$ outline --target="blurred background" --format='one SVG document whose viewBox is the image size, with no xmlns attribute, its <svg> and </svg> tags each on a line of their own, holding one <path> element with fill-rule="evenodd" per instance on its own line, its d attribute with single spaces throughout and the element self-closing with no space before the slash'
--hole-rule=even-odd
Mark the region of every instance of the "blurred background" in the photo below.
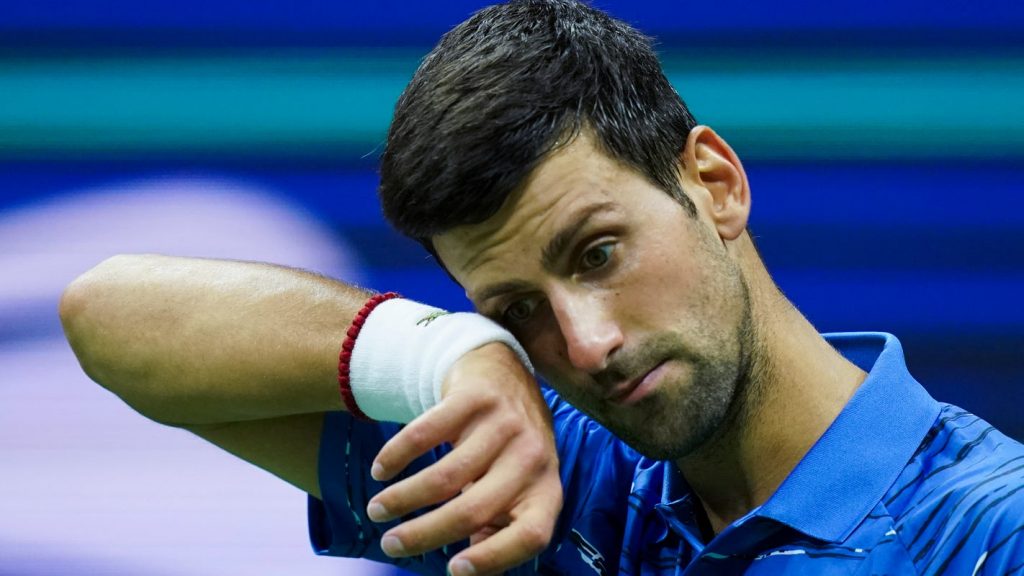
<svg viewBox="0 0 1024 576">
<path fill-rule="evenodd" d="M 72 278 L 111 254 L 138 251 L 262 260 L 298 266 L 457 309 L 467 308 L 461 293 L 416 245 L 387 229 L 375 201 L 376 167 L 394 102 L 422 57 L 443 32 L 486 3 L 473 1 L 413 2 L 127 0 L 6 0 L 0 4 L 0 576 L 66 574 L 186 576 L 224 574 L 383 574 L 391 571 L 370 563 L 313 557 L 306 535 L 305 498 L 300 492 L 183 432 L 151 424 L 83 376 L 61 335 L 55 307 L 61 290 Z M 754 196 L 753 230 L 765 259 L 783 290 L 822 331 L 885 330 L 902 338 L 912 372 L 937 397 L 977 412 L 1016 438 L 1024 438 L 1024 305 L 1024 6 L 1016 1 L 834 0 L 830 2 L 693 2 L 601 0 L 594 3 L 656 37 L 666 71 L 697 117 L 729 139 L 748 169 Z"/>
</svg>

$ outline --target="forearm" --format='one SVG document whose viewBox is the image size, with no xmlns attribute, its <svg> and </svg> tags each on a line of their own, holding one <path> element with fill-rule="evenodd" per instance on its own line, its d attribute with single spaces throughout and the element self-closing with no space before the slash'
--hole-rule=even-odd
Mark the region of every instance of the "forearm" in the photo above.
<svg viewBox="0 0 1024 576">
<path fill-rule="evenodd" d="M 67 337 L 87 374 L 147 417 L 171 425 L 220 423 L 344 409 L 337 388 L 337 355 L 348 324 L 367 298 L 364 291 L 310 273 L 264 264 L 140 255 L 112 257 L 74 281 L 63 294 L 60 313 Z"/>
</svg>

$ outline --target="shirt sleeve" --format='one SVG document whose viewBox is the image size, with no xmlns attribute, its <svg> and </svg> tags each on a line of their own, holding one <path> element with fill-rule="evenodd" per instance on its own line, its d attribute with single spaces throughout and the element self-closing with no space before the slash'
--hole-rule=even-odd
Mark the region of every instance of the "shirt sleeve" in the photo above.
<svg viewBox="0 0 1024 576">
<path fill-rule="evenodd" d="M 631 455 L 610 433 L 560 399 L 556 393 L 545 388 L 544 397 L 552 411 L 564 496 L 564 504 L 551 545 L 538 559 L 513 571 L 517 574 L 595 574 L 594 564 L 610 563 L 614 574 L 622 534 L 615 526 L 621 526 L 632 477 L 632 467 L 622 468 Z M 372 479 L 369 473 L 373 460 L 385 442 L 400 429 L 397 424 L 362 422 L 345 412 L 331 412 L 325 418 L 319 453 L 319 481 L 322 499 L 308 498 L 309 534 L 314 551 L 319 555 L 357 557 L 391 563 L 418 573 L 444 575 L 448 559 L 466 547 L 465 541 L 413 558 L 393 559 L 385 555 L 379 546 L 380 536 L 399 522 L 374 523 L 366 515 L 367 502 L 385 485 Z M 451 449 L 443 445 L 416 460 L 398 479 L 410 476 L 434 463 Z"/>
<path fill-rule="evenodd" d="M 318 458 L 318 474 L 322 500 L 309 495 L 307 510 L 310 540 L 315 553 L 319 555 L 361 558 L 390 563 L 423 574 L 445 574 L 448 550 L 416 557 L 395 559 L 384 554 L 379 543 L 383 533 L 398 524 L 399 520 L 382 523 L 372 522 L 365 512 L 370 499 L 385 487 L 385 483 L 374 480 L 370 475 L 372 463 L 380 449 L 401 427 L 397 424 L 360 421 L 346 412 L 330 412 L 325 415 Z M 417 459 L 393 481 L 408 477 L 436 462 L 448 450 L 439 447 Z M 452 555 L 463 547 L 453 547 L 450 551 Z"/>
</svg>

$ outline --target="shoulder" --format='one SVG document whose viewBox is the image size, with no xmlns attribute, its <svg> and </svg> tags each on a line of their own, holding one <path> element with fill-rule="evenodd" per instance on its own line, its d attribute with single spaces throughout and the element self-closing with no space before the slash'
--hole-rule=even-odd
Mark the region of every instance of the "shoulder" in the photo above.
<svg viewBox="0 0 1024 576">
<path fill-rule="evenodd" d="M 1001 433 L 981 418 L 953 406 L 945 405 L 935 424 L 887 497 L 886 505 L 895 519 L 897 531 L 921 573 L 979 574 L 1002 573 L 1014 567 L 1024 568 L 1024 446 Z"/>
</svg>

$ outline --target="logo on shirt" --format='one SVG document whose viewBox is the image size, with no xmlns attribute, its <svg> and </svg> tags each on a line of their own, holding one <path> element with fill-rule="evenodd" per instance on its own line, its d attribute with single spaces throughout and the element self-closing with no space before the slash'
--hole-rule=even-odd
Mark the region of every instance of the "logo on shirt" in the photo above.
<svg viewBox="0 0 1024 576">
<path fill-rule="evenodd" d="M 600 576 L 609 576 L 603 555 L 590 543 L 585 539 L 579 531 L 572 529 L 569 537 L 570 541 L 574 543 L 578 549 L 582 559 L 589 566 Z"/>
</svg>

